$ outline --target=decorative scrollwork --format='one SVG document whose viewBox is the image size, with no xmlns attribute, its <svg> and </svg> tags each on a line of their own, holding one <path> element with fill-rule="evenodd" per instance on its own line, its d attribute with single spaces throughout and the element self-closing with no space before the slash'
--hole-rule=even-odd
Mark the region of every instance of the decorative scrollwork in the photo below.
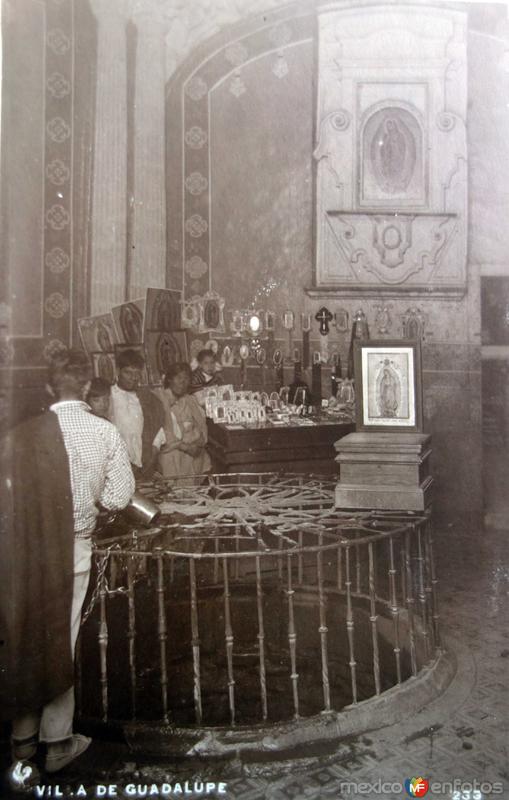
<svg viewBox="0 0 509 800">
<path fill-rule="evenodd" d="M 202 77 L 197 76 L 193 76 L 188 82 L 186 86 L 185 91 L 188 97 L 195 101 L 199 101 L 207 94 L 208 88 L 205 82 Z"/>
<path fill-rule="evenodd" d="M 349 112 L 345 109 L 340 109 L 340 110 L 333 112 L 329 116 L 330 122 L 333 128 L 338 131 L 344 131 L 348 129 L 351 120 L 351 116 Z"/>
<path fill-rule="evenodd" d="M 185 180 L 186 189 L 193 195 L 199 195 L 203 193 L 208 187 L 208 182 L 207 178 L 197 171 L 195 171 L 188 176 Z"/>
<path fill-rule="evenodd" d="M 248 58 L 248 52 L 245 46 L 239 41 L 228 46 L 225 50 L 225 59 L 233 66 L 239 68 Z"/>
<path fill-rule="evenodd" d="M 59 72 L 55 72 L 46 80 L 46 85 L 49 92 L 55 99 L 60 99 L 69 94 L 71 89 L 69 81 Z"/>
<path fill-rule="evenodd" d="M 57 143 L 62 143 L 71 135 L 71 129 L 68 123 L 61 117 L 55 117 L 48 122 L 46 127 L 48 134 L 53 141 Z"/>
<path fill-rule="evenodd" d="M 70 180 L 70 168 L 60 159 L 54 159 L 46 166 L 46 176 L 53 185 L 61 186 Z"/>
<path fill-rule="evenodd" d="M 69 49 L 71 45 L 69 37 L 60 28 L 56 28 L 49 31 L 46 37 L 47 46 L 57 55 L 64 55 Z"/>
<path fill-rule="evenodd" d="M 207 231 L 208 227 L 208 223 L 200 214 L 194 214 L 186 220 L 185 225 L 186 232 L 190 234 L 191 237 L 195 238 L 199 238 Z"/>
<path fill-rule="evenodd" d="M 47 313 L 53 318 L 61 318 L 69 311 L 69 301 L 59 292 L 55 292 L 50 295 L 47 298 L 44 306 Z"/>
<path fill-rule="evenodd" d="M 62 230 L 70 223 L 70 216 L 68 211 L 61 204 L 53 204 L 46 213 L 46 220 L 47 222 L 53 230 Z"/>
<path fill-rule="evenodd" d="M 440 130 L 444 132 L 449 132 L 453 130 L 455 126 L 456 122 L 456 117 L 453 113 L 444 111 L 438 114 L 436 119 L 437 125 Z"/>
<path fill-rule="evenodd" d="M 207 141 L 207 135 L 205 131 L 199 126 L 192 126 L 185 134 L 185 141 L 188 146 L 193 149 L 201 149 Z"/>
<path fill-rule="evenodd" d="M 208 270 L 208 265 L 200 256 L 196 255 L 186 261 L 185 266 L 185 270 L 188 275 L 194 280 L 198 280 L 206 274 Z"/>
</svg>

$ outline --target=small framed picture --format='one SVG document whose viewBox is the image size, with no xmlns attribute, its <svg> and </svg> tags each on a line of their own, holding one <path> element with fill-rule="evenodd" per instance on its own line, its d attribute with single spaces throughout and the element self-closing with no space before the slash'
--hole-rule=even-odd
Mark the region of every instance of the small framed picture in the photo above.
<svg viewBox="0 0 509 800">
<path fill-rule="evenodd" d="M 114 353 L 102 353 L 91 353 L 94 377 L 102 378 L 111 384 L 115 383 L 116 377 L 116 365 Z"/>
<path fill-rule="evenodd" d="M 376 340 L 366 341 L 358 340 L 354 342 L 357 431 L 381 431 L 418 432 L 422 431 L 422 379 L 420 342 L 404 340 Z"/>
</svg>

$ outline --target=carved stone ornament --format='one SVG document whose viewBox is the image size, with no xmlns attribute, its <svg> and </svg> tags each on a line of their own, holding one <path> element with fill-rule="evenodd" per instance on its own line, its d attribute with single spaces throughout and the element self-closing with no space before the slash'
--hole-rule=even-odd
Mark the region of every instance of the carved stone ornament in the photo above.
<svg viewBox="0 0 509 800">
<path fill-rule="evenodd" d="M 379 297 L 381 293 L 427 291 L 438 297 L 462 296 L 466 289 L 467 218 L 467 147 L 465 122 L 467 105 L 467 16 L 464 10 L 447 7 L 425 7 L 395 2 L 389 15 L 383 6 L 325 6 L 318 11 L 318 81 L 316 166 L 316 263 L 313 286 L 308 292 L 319 297 L 320 289 L 355 296 L 360 290 Z"/>
<path fill-rule="evenodd" d="M 446 214 L 408 215 L 352 214 L 343 213 L 331 215 L 329 225 L 334 237 L 335 251 L 335 275 L 347 284 L 361 284 L 375 280 L 378 286 L 407 285 L 410 277 L 419 273 L 427 277 L 430 273 L 448 269 L 451 249 L 456 240 L 458 221 L 455 216 Z"/>
</svg>

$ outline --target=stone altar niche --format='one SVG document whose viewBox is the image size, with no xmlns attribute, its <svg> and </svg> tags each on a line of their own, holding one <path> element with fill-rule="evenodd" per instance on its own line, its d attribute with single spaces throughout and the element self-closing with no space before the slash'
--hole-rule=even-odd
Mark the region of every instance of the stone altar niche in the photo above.
<svg viewBox="0 0 509 800">
<path fill-rule="evenodd" d="M 466 17 L 462 11 L 401 5 L 325 11 L 319 15 L 319 62 L 316 161 L 317 165 L 316 228 L 316 273 L 311 295 L 332 292 L 402 293 L 425 291 L 438 296 L 462 295 L 466 288 L 467 191 L 466 115 Z"/>
</svg>

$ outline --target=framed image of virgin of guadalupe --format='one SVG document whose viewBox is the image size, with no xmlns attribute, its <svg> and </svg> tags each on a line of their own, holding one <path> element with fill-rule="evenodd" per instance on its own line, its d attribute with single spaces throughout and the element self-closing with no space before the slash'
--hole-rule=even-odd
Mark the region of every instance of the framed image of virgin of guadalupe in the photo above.
<svg viewBox="0 0 509 800">
<path fill-rule="evenodd" d="M 423 424 L 422 411 L 422 375 L 420 342 L 405 340 L 373 340 L 367 341 L 357 340 L 354 344 L 355 384 L 358 431 L 409 432 L 421 432 Z"/>
</svg>

